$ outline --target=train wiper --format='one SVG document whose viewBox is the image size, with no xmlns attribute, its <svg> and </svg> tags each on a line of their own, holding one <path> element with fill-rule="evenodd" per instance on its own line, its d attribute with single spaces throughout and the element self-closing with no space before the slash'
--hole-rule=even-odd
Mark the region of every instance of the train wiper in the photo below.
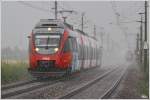
<svg viewBox="0 0 150 100">
<path fill-rule="evenodd" d="M 49 48 L 48 44 L 49 42 L 49 38 L 50 40 L 49 35 L 46 42 L 46 48 L 44 49 L 48 49 Z"/>
</svg>

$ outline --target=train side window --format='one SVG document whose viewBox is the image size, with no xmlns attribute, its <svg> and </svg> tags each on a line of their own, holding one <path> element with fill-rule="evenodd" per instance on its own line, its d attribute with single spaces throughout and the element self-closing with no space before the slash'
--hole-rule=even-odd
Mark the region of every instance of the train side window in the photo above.
<svg viewBox="0 0 150 100">
<path fill-rule="evenodd" d="M 97 48 L 96 46 L 95 53 L 95 59 L 97 59 Z"/>
<path fill-rule="evenodd" d="M 84 46 L 81 46 L 81 58 L 83 61 L 84 55 Z"/>
<path fill-rule="evenodd" d="M 87 61 L 88 53 L 88 49 L 86 45 L 86 59 Z"/>
<path fill-rule="evenodd" d="M 91 46 L 89 46 L 89 61 L 91 58 Z"/>
<path fill-rule="evenodd" d="M 88 54 L 89 56 L 88 49 L 88 45 L 87 48 L 87 61 L 88 59 Z"/>
<path fill-rule="evenodd" d="M 89 59 L 89 46 L 87 46 L 87 59 Z"/>
<path fill-rule="evenodd" d="M 78 56 L 81 61 L 82 57 L 82 47 L 79 43 L 78 54 L 79 52 Z"/>
<path fill-rule="evenodd" d="M 93 61 L 94 59 L 94 48 L 91 50 L 93 51 L 92 56 Z"/>
<path fill-rule="evenodd" d="M 75 38 L 71 38 L 72 42 L 72 49 L 73 51 L 77 51 L 77 42 Z"/>
<path fill-rule="evenodd" d="M 86 54 L 87 56 L 86 49 L 86 45 L 84 48 L 84 58 L 86 61 Z"/>
<path fill-rule="evenodd" d="M 95 59 L 95 48 L 94 48 L 93 52 L 94 50 L 93 54 L 94 53 L 93 59 Z"/>
<path fill-rule="evenodd" d="M 97 51 L 98 49 L 97 54 L 98 52 L 97 56 L 97 59 L 99 59 L 100 52 L 98 47 Z"/>
<path fill-rule="evenodd" d="M 96 47 L 94 50 L 94 59 L 96 59 Z"/>
<path fill-rule="evenodd" d="M 91 56 L 90 58 L 92 61 L 93 57 L 93 47 L 91 47 Z"/>
<path fill-rule="evenodd" d="M 97 47 L 96 49 L 96 60 L 97 58 L 98 52 L 97 51 Z"/>
<path fill-rule="evenodd" d="M 83 45 L 82 48 L 82 59 L 85 60 L 85 45 Z"/>
<path fill-rule="evenodd" d="M 80 60 L 80 43 L 78 46 L 78 57 Z"/>
<path fill-rule="evenodd" d="M 96 58 L 96 47 L 95 49 L 95 60 Z"/>
<path fill-rule="evenodd" d="M 98 61 L 98 55 L 99 55 L 98 51 L 98 47 L 96 50 L 96 58 Z"/>
<path fill-rule="evenodd" d="M 84 48 L 84 52 L 85 56 L 84 59 L 86 60 L 87 53 L 86 46 Z"/>
<path fill-rule="evenodd" d="M 90 45 L 90 54 L 89 58 L 91 61 L 92 56 L 91 52 L 92 54 L 92 47 Z"/>
<path fill-rule="evenodd" d="M 95 49 L 93 47 L 93 61 L 95 57 L 95 52 L 94 54 L 95 50 L 94 52 Z"/>
</svg>

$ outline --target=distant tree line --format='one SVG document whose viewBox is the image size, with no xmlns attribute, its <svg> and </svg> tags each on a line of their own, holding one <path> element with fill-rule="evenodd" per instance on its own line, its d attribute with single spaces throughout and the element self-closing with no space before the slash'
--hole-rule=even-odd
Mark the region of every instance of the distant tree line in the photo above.
<svg viewBox="0 0 150 100">
<path fill-rule="evenodd" d="M 28 58 L 28 51 L 27 50 L 19 49 L 17 46 L 13 48 L 8 47 L 2 48 L 1 49 L 1 59 L 4 60 L 27 60 Z"/>
</svg>

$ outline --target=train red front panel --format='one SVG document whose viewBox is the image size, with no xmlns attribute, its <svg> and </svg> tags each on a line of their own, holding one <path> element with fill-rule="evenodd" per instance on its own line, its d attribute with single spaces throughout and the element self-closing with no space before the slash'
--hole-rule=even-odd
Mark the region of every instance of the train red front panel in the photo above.
<svg viewBox="0 0 150 100">
<path fill-rule="evenodd" d="M 55 67 L 62 69 L 65 69 L 69 67 L 71 63 L 72 59 L 72 53 L 70 52 L 63 53 L 62 51 L 66 40 L 67 40 L 68 36 L 68 32 L 66 30 L 63 35 L 63 38 L 61 39 L 60 46 L 59 50 L 55 53 L 53 54 L 40 54 L 35 51 L 35 46 L 33 41 L 35 40 L 32 38 L 31 39 L 32 42 L 30 42 L 31 46 L 30 55 L 29 53 L 30 67 L 32 69 L 34 69 L 38 67 L 38 61 L 55 61 Z M 33 33 L 32 34 L 33 36 Z"/>
</svg>

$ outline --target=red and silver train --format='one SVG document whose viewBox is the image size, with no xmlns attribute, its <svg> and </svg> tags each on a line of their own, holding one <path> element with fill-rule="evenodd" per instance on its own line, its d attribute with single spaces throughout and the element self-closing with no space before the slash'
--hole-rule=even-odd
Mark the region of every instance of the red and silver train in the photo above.
<svg viewBox="0 0 150 100">
<path fill-rule="evenodd" d="M 96 38 L 90 36 L 79 30 L 74 30 L 72 26 L 59 20 L 49 19 L 41 19 L 40 21 L 35 27 L 32 31 L 31 35 L 29 37 L 29 63 L 30 65 L 28 69 L 30 73 L 34 76 L 47 76 L 64 75 L 68 75 L 74 72 L 79 71 L 83 69 L 86 69 L 98 66 L 100 66 L 101 62 L 102 50 L 100 43 Z"/>
</svg>

